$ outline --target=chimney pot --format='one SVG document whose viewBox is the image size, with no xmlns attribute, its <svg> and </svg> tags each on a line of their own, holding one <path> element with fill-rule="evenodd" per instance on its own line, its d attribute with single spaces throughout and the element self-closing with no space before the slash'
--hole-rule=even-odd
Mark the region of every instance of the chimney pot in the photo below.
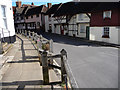
<svg viewBox="0 0 120 90">
<path fill-rule="evenodd" d="M 31 4 L 32 5 L 34 5 L 33 1 Z"/>
<path fill-rule="evenodd" d="M 16 2 L 16 7 L 21 8 L 22 2 L 19 0 L 17 1 Z"/>
<path fill-rule="evenodd" d="M 52 3 L 47 3 L 48 7 L 48 9 L 52 7 Z"/>
</svg>

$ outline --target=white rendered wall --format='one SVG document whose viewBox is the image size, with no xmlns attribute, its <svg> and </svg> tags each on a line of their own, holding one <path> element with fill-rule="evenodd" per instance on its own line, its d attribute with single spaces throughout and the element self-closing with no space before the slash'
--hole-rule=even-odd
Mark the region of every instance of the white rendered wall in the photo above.
<svg viewBox="0 0 120 90">
<path fill-rule="evenodd" d="M 118 44 L 120 44 L 120 25 L 118 28 Z"/>
<path fill-rule="evenodd" d="M 84 24 L 80 23 L 78 25 L 78 33 L 77 37 L 86 38 L 86 27 L 90 25 L 87 23 L 82 23 Z M 85 25 L 84 33 L 80 31 L 81 27 L 81 25 Z"/>
<path fill-rule="evenodd" d="M 110 28 L 109 35 L 110 38 L 102 38 L 103 32 L 103 27 L 90 27 L 90 40 L 101 41 L 111 43 L 118 44 L 118 34 L 120 33 L 120 29 L 117 28 L 119 27 L 108 27 Z"/>
<path fill-rule="evenodd" d="M 45 18 L 45 32 L 48 32 L 49 28 L 49 26 L 48 15 L 46 15 Z"/>
<path fill-rule="evenodd" d="M 14 24 L 13 15 L 12 5 L 12 1 L 10 0 L 1 0 L 0 3 L 0 11 L 1 13 L 1 5 L 5 5 L 6 6 L 6 10 L 7 24 L 7 29 L 2 30 L 4 31 L 4 36 L 1 31 L 2 31 L 1 28 L 3 28 L 3 22 L 1 22 L 2 20 L 2 14 L 0 13 L 0 25 L 1 29 L 0 27 L 0 32 L 2 35 L 0 36 L 4 37 L 2 36 L 7 37 L 16 35 L 15 34 Z M 7 32 L 10 31 L 10 33 Z"/>
</svg>

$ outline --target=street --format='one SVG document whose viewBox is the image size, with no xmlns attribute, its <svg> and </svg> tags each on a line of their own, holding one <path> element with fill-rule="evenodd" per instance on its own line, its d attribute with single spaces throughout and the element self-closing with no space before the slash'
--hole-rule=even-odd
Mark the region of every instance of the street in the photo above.
<svg viewBox="0 0 120 90">
<path fill-rule="evenodd" d="M 97 45 L 92 44 L 72 38 L 62 36 L 58 35 L 47 34 L 43 34 L 43 36 L 49 39 L 53 39 L 54 43 L 54 53 L 60 53 L 59 51 L 64 48 L 67 51 L 68 55 L 68 59 L 69 65 L 73 74 L 73 78 L 74 77 L 77 84 L 79 88 L 117 88 L 118 86 L 118 49 L 116 48 L 109 47 L 105 47 Z M 56 62 L 60 63 L 59 61 Z"/>
</svg>

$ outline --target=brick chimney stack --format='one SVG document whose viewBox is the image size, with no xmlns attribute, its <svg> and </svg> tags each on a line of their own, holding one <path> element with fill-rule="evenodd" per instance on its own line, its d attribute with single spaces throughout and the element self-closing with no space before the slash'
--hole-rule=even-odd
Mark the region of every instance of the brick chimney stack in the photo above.
<svg viewBox="0 0 120 90">
<path fill-rule="evenodd" d="M 47 3 L 48 9 L 52 7 L 52 3 Z"/>
<path fill-rule="evenodd" d="M 31 4 L 32 5 L 34 5 L 33 1 Z"/>
<path fill-rule="evenodd" d="M 16 7 L 20 8 L 22 4 L 23 3 L 19 0 L 17 1 L 16 2 Z"/>
</svg>

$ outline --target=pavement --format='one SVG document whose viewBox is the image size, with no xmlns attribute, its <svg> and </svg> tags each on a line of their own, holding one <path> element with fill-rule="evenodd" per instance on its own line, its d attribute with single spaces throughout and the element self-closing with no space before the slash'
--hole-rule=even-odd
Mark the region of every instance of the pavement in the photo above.
<svg viewBox="0 0 120 90">
<path fill-rule="evenodd" d="M 54 43 L 53 47 L 54 53 L 61 53 L 59 52 L 61 49 L 65 49 L 67 51 L 68 55 L 68 63 L 72 72 L 73 77 L 75 80 L 76 85 L 80 88 L 118 88 L 118 58 L 119 54 L 118 51 L 119 49 L 115 47 L 107 46 L 101 46 L 100 44 L 96 43 L 86 42 L 85 40 L 77 39 L 65 36 L 58 35 L 45 33 L 41 33 L 43 36 L 44 37 L 48 39 L 53 39 Z M 60 61 L 58 60 L 55 61 L 60 65 Z"/>
<path fill-rule="evenodd" d="M 11 90 L 24 89 L 30 89 L 34 90 L 42 88 L 42 89 L 47 88 L 51 89 L 52 88 L 61 88 L 60 84 L 56 84 L 55 82 L 59 82 L 60 80 L 60 79 L 53 70 L 49 70 L 50 76 L 49 75 L 50 80 L 50 84 L 48 85 L 43 85 L 43 81 L 42 66 L 40 66 L 38 55 L 37 49 L 35 45 L 27 38 L 21 35 L 17 35 L 16 41 L 13 45 L 13 46 L 6 55 L 2 56 L 0 56 L 0 60 L 2 57 L 2 61 L 4 61 L 4 65 L 2 62 L 2 66 L 0 72 L 0 77 L 1 81 L 0 86 L 1 88 L 6 90 L 13 89 Z"/>
</svg>

